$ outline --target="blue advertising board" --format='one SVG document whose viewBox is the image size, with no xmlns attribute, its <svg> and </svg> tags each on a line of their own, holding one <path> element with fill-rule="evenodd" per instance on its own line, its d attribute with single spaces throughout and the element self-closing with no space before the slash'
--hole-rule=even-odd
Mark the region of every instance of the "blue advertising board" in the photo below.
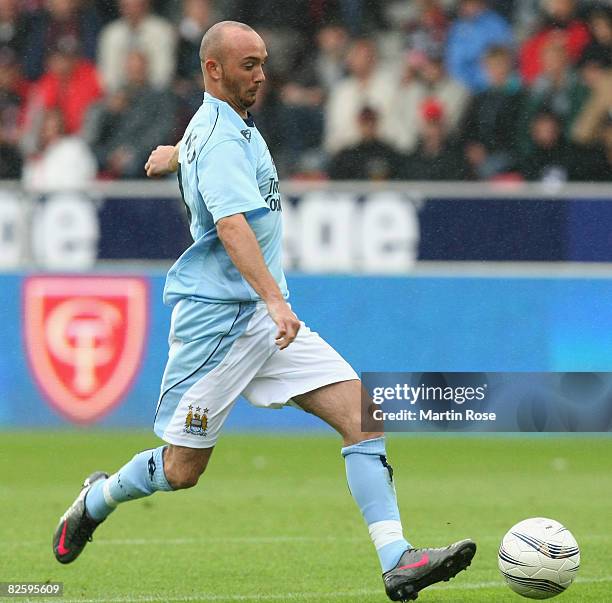
<svg viewBox="0 0 612 603">
<path fill-rule="evenodd" d="M 395 190 L 365 191 L 361 189 L 308 190 L 287 195 L 283 199 L 284 257 L 286 270 L 312 274 L 347 273 L 406 274 L 414 265 L 424 261 L 612 262 L 612 206 L 609 189 L 600 190 L 601 197 L 577 196 L 556 197 L 548 195 L 492 196 L 479 187 L 469 196 L 424 194 L 406 184 Z M 184 206 L 175 187 L 147 188 L 138 183 L 132 192 L 140 195 L 61 193 L 31 198 L 28 203 L 15 194 L 0 192 L 0 270 L 20 270 L 35 264 L 43 270 L 85 271 L 96 268 L 101 261 L 130 260 L 155 260 L 174 261 L 191 243 Z"/>
<path fill-rule="evenodd" d="M 610 200 L 525 198 L 494 199 L 480 198 L 431 198 L 424 200 L 415 211 L 414 219 L 418 242 L 415 251 L 415 260 L 464 261 L 561 261 L 612 262 L 612 204 Z M 176 199 L 154 198 L 132 203 L 127 199 L 108 198 L 99 211 L 100 225 L 98 259 L 174 259 L 190 244 L 184 209 Z M 370 200 L 366 195 L 353 195 L 351 212 L 356 213 Z M 311 200 L 299 197 L 287 197 L 285 209 L 297 208 Z M 329 220 L 337 224 L 341 217 L 332 215 L 339 208 L 331 198 L 329 204 Z M 133 224 L 143 225 L 137 230 L 131 229 Z M 329 236 L 337 236 L 333 229 Z"/>
<path fill-rule="evenodd" d="M 480 371 L 487 372 L 518 371 L 609 371 L 612 366 L 612 278 L 519 278 L 315 276 L 293 274 L 289 279 L 294 309 L 301 318 L 335 347 L 359 371 Z M 0 427 L 41 429 L 71 424 L 50 400 L 36 368 L 36 360 L 48 351 L 25 340 L 26 321 L 34 319 L 28 305 L 24 306 L 25 275 L 0 275 Z M 170 310 L 162 304 L 163 274 L 138 274 L 138 278 L 146 283 L 148 314 L 143 352 L 133 363 L 133 374 L 115 406 L 95 423 L 104 427 L 151 427 L 166 355 Z M 238 429 L 312 429 L 319 424 L 311 417 L 294 409 L 258 410 L 241 401 L 234 410 L 227 427 Z"/>
</svg>

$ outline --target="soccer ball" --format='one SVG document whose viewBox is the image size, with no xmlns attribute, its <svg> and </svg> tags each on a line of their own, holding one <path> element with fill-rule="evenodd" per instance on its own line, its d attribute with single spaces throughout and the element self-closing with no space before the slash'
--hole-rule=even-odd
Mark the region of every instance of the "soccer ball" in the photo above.
<svg viewBox="0 0 612 603">
<path fill-rule="evenodd" d="M 567 589 L 575 578 L 580 562 L 580 553 L 578 545 L 572 534 L 559 522 L 545 518 L 530 518 L 516 524 L 503 536 L 498 555 L 498 567 L 511 589 L 522 596 L 533 599 L 544 599 L 554 597 Z"/>
</svg>

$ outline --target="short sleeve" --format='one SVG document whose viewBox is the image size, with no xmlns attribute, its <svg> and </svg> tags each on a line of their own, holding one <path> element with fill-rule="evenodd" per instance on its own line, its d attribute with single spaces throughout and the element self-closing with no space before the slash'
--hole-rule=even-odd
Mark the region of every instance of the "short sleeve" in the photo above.
<svg viewBox="0 0 612 603">
<path fill-rule="evenodd" d="M 220 219 L 234 214 L 265 211 L 269 209 L 261 195 L 258 187 L 255 167 L 250 162 L 241 142 L 236 140 L 229 140 L 217 144 L 206 153 L 200 153 L 197 159 L 197 170 L 198 188 L 206 206 L 212 216 L 215 223 Z"/>
</svg>

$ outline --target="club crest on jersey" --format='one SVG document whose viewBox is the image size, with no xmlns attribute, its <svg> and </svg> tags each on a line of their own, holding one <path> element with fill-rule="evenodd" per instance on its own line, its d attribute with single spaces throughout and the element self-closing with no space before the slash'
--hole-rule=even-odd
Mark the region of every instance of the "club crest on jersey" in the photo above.
<svg viewBox="0 0 612 603">
<path fill-rule="evenodd" d="M 145 279 L 124 277 L 61 277 L 33 276 L 25 280 L 23 291 L 23 322 L 25 346 L 31 370 L 42 393 L 51 406 L 72 422 L 84 424 L 92 423 L 108 413 L 123 399 L 139 369 L 144 349 L 148 318 L 148 287 Z"/>
<path fill-rule="evenodd" d="M 250 129 L 243 129 L 245 130 L 241 130 L 241 133 L 245 138 L 248 142 L 250 142 L 252 133 Z"/>
<path fill-rule="evenodd" d="M 185 420 L 184 432 L 193 435 L 205 436 L 207 432 L 208 422 L 207 414 L 210 410 L 207 408 L 201 409 L 201 407 L 197 406 L 194 412 L 193 405 L 189 405 L 187 414 Z"/>
</svg>

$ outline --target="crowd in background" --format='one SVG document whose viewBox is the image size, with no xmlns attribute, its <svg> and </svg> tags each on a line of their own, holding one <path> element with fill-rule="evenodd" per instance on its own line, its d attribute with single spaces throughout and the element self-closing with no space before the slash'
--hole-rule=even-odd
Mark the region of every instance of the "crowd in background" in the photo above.
<svg viewBox="0 0 612 603">
<path fill-rule="evenodd" d="M 95 177 L 107 179 L 142 178 L 145 159 L 156 144 L 175 144 L 203 97 L 199 49 L 202 34 L 219 19 L 246 21 L 263 35 L 268 47 L 267 78 L 251 111 L 275 158 L 281 177 L 349 179 L 466 180 L 521 179 L 532 181 L 612 181 L 612 9 L 609 2 L 561 0 L 233 0 L 0 0 L 0 178 L 20 178 L 31 188 L 57 188 L 81 185 Z"/>
</svg>

